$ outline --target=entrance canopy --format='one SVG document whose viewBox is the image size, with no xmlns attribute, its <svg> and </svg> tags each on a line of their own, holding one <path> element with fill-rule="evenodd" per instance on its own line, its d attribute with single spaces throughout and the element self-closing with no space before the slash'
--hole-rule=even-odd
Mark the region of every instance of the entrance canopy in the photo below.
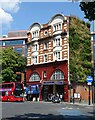
<svg viewBox="0 0 95 120">
<path fill-rule="evenodd" d="M 65 83 L 61 80 L 60 82 L 60 80 L 56 81 L 54 81 L 48 80 L 50 81 L 45 81 L 41 84 L 46 85 L 55 85 L 53 84 L 59 85 L 63 85 Z"/>
</svg>

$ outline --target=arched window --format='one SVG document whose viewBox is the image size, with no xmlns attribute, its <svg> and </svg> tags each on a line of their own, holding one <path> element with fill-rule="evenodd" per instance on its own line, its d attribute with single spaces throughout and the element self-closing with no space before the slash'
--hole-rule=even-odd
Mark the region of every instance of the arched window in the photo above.
<svg viewBox="0 0 95 120">
<path fill-rule="evenodd" d="M 29 80 L 30 82 L 33 81 L 40 81 L 40 77 L 37 73 L 33 73 L 30 78 Z"/>
<path fill-rule="evenodd" d="M 51 79 L 52 80 L 59 80 L 64 79 L 64 73 L 62 72 L 63 71 L 57 70 L 52 74 Z"/>
</svg>

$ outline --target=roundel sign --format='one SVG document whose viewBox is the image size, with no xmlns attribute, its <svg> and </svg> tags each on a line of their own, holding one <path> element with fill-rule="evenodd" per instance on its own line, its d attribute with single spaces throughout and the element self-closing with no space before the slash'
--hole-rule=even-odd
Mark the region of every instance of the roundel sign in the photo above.
<svg viewBox="0 0 95 120">
<path fill-rule="evenodd" d="M 93 77 L 91 76 L 87 76 L 86 80 L 90 85 L 92 83 L 93 79 Z"/>
</svg>

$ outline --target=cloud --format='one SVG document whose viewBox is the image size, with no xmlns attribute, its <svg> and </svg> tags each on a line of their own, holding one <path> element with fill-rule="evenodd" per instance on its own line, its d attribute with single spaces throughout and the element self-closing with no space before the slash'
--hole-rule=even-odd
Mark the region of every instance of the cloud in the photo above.
<svg viewBox="0 0 95 120">
<path fill-rule="evenodd" d="M 19 4 L 22 2 L 19 0 L 13 0 L 15 1 L 11 0 L 0 0 L 0 26 L 2 26 L 2 30 L 6 25 L 6 30 L 8 28 L 13 21 L 13 18 L 12 13 L 14 13 L 18 12 L 19 8 Z"/>
<path fill-rule="evenodd" d="M 9 12 L 17 12 L 19 9 L 19 3 L 21 3 L 21 0 L 0 0 L 0 7 L 6 11 Z"/>
<path fill-rule="evenodd" d="M 0 7 L 0 24 L 4 25 L 4 24 L 8 25 L 7 24 L 12 22 L 13 21 L 13 17 L 11 16 L 12 15 L 6 12 L 2 9 Z"/>
</svg>

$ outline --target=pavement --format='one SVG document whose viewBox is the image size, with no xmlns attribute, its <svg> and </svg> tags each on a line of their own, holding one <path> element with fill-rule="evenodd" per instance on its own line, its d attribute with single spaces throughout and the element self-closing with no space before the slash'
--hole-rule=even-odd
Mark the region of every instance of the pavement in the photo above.
<svg viewBox="0 0 95 120">
<path fill-rule="evenodd" d="M 75 102 L 76 103 L 68 102 L 63 102 L 63 105 L 65 103 L 66 104 L 70 104 L 74 105 L 85 106 L 94 107 L 95 105 L 94 106 L 91 102 L 90 106 L 88 103 L 82 102 L 81 103 Z"/>
<path fill-rule="evenodd" d="M 88 103 L 84 102 L 79 102 L 81 103 L 77 102 L 72 103 L 74 102 L 63 102 L 62 100 L 61 104 L 66 104 L 71 105 L 69 104 L 74 105 L 84 106 L 95 107 L 95 104 L 94 106 L 91 102 L 90 106 Z M 45 101 L 41 101 L 39 102 L 43 102 Z M 48 103 L 48 102 L 47 101 L 47 103 Z"/>
</svg>

